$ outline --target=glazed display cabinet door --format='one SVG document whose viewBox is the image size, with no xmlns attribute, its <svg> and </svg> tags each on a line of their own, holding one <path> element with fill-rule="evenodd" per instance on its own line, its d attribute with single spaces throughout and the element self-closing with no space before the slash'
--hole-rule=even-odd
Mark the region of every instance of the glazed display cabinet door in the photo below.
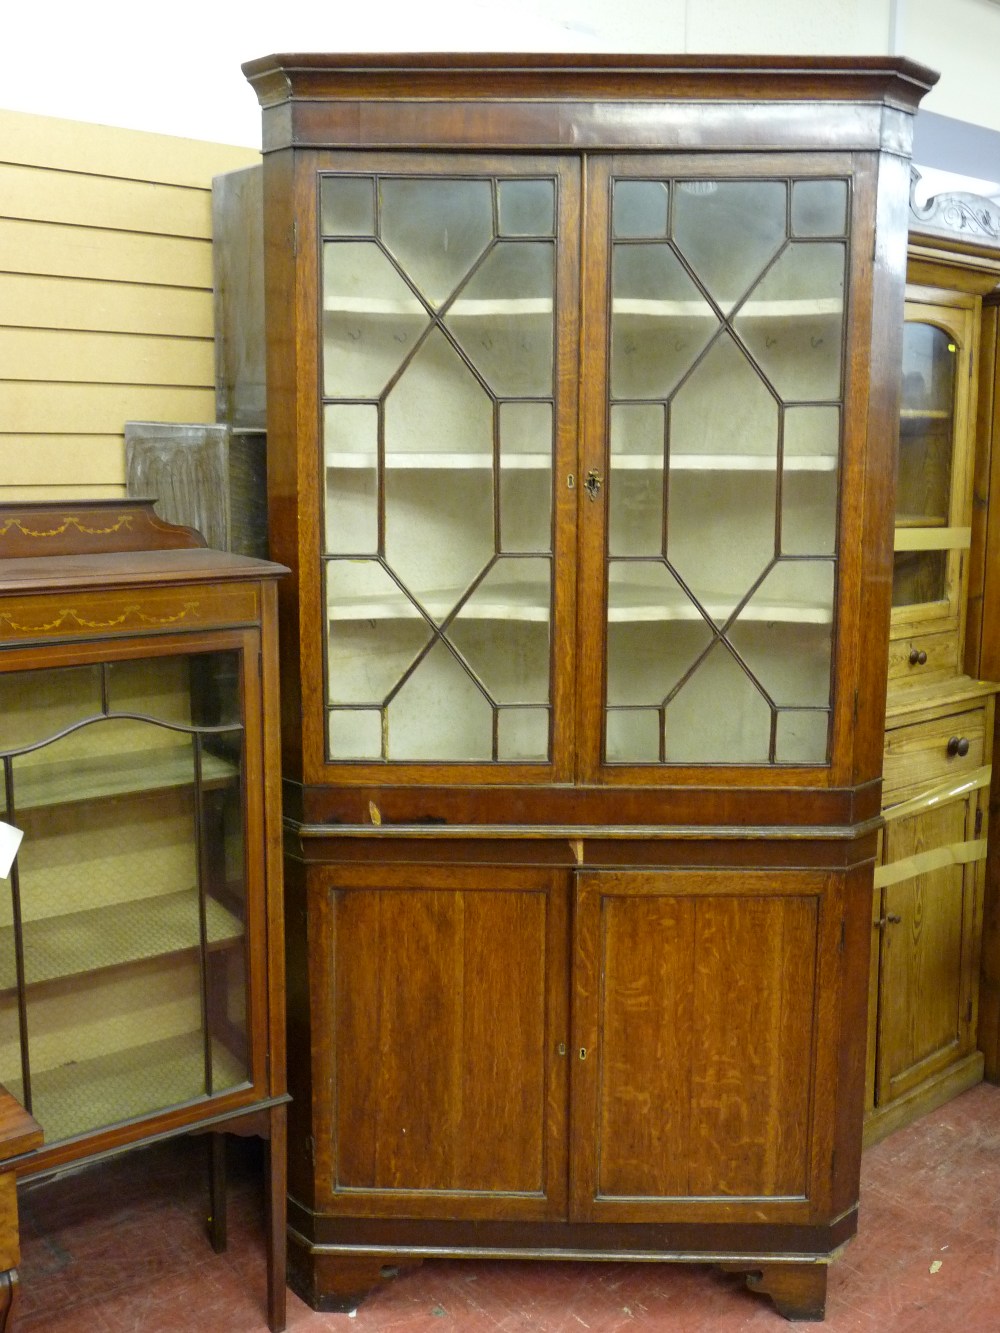
<svg viewBox="0 0 1000 1333">
<path fill-rule="evenodd" d="M 851 225 L 847 174 L 807 177 L 785 163 L 757 162 L 755 180 L 731 160 L 614 159 L 590 172 L 589 244 L 607 254 L 611 279 L 585 286 L 585 302 L 604 338 L 593 359 L 606 370 L 585 384 L 587 435 L 584 485 L 593 504 L 581 503 L 587 586 L 606 588 L 604 623 L 592 622 L 585 678 L 603 678 L 603 703 L 591 700 L 587 747 L 602 779 L 626 781 L 621 767 L 641 765 L 644 783 L 655 765 L 826 765 L 831 753 L 842 417 L 845 392 L 846 289 Z"/>
<path fill-rule="evenodd" d="M 875 924 L 881 935 L 881 976 L 877 1041 L 876 1106 L 885 1106 L 974 1052 L 981 915 L 981 881 L 986 842 L 981 836 L 980 794 L 976 791 L 949 801 L 940 801 L 911 816 L 887 812 L 884 862 L 875 877 L 882 890 L 881 913 Z"/>
<path fill-rule="evenodd" d="M 830 1056 L 815 997 L 831 982 L 838 955 L 841 914 L 836 880 L 818 873 L 702 871 L 580 874 L 575 935 L 572 1216 L 591 1221 L 759 1220 L 804 1220 L 816 1202 L 813 1181 L 823 1179 L 822 1147 L 813 1131 L 817 1099 L 831 1071 L 818 1068 Z"/>
<path fill-rule="evenodd" d="M 255 637 L 233 634 L 200 651 L 131 650 L 133 655 L 52 669 L 13 670 L 18 653 L 7 653 L 0 679 L 0 761 L 3 773 L 3 817 L 23 830 L 24 839 L 0 911 L 0 1079 L 44 1126 L 46 1146 L 244 1088 L 254 1083 L 249 1035 L 253 999 L 248 984 L 248 925 L 252 888 L 244 817 L 247 753 L 243 701 L 245 652 L 256 654 Z"/>
<path fill-rule="evenodd" d="M 565 876 L 547 871 L 378 868 L 343 870 L 322 902 L 322 916 L 310 922 L 310 932 L 322 931 L 333 943 L 313 993 L 313 1002 L 332 1017 L 335 1095 L 317 1145 L 317 1178 L 330 1182 L 323 1206 L 332 1214 L 375 1217 L 506 1218 L 539 1219 L 564 1215 L 567 1009 Z"/>
<path fill-rule="evenodd" d="M 925 300 L 908 299 L 904 327 L 902 398 L 899 433 L 893 597 L 893 634 L 950 631 L 957 641 L 963 616 L 963 562 L 970 546 L 977 325 L 975 317 L 978 299 L 949 292 L 947 304 L 928 291 Z M 937 658 L 943 648 L 925 648 L 925 657 Z M 946 658 L 957 672 L 957 651 Z M 910 288 L 911 296 L 922 290 Z"/>
<path fill-rule="evenodd" d="M 434 160 L 366 157 L 367 169 L 322 170 L 318 177 L 321 321 L 320 374 L 323 525 L 320 536 L 322 597 L 326 626 L 323 680 L 326 761 L 370 766 L 381 781 L 390 765 L 427 766 L 438 780 L 461 764 L 461 780 L 499 774 L 537 781 L 568 773 L 567 701 L 572 697 L 573 584 L 566 579 L 573 540 L 575 405 L 568 362 L 576 351 L 576 168 L 551 158 L 512 163 L 447 156 Z"/>
</svg>

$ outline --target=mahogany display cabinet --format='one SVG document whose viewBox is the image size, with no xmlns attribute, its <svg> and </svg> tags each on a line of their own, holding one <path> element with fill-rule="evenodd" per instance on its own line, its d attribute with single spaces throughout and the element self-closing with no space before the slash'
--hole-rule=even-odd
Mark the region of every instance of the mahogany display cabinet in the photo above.
<svg viewBox="0 0 1000 1333">
<path fill-rule="evenodd" d="M 265 57 L 244 67 L 263 107 L 270 552 L 291 569 L 280 599 L 290 1062 L 290 1280 L 314 1307 L 340 1309 L 426 1255 L 705 1261 L 742 1271 L 790 1317 L 822 1316 L 828 1262 L 857 1229 L 871 908 L 879 820 L 912 114 L 935 75 L 899 59 L 566 56 L 296 56 Z"/>
<path fill-rule="evenodd" d="M 0 818 L 24 833 L 9 880 L 0 885 L 0 1080 L 41 1126 L 45 1145 L 15 1164 L 19 1177 L 37 1177 L 184 1131 L 210 1132 L 213 1244 L 225 1245 L 223 1130 L 268 1140 L 268 1321 L 274 1331 L 285 1327 L 286 1108 L 275 581 L 284 571 L 276 564 L 207 549 L 198 533 L 160 521 L 148 500 L 0 505 Z"/>
</svg>

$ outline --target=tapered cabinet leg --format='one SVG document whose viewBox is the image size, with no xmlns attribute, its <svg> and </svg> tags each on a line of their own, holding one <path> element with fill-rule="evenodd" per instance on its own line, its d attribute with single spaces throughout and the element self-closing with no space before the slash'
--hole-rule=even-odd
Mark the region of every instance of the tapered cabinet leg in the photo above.
<svg viewBox="0 0 1000 1333">
<path fill-rule="evenodd" d="M 747 1288 L 769 1295 L 778 1311 L 790 1321 L 819 1321 L 825 1317 L 828 1265 L 824 1263 L 797 1264 L 791 1263 L 765 1264 L 756 1270 L 746 1272 Z"/>
<path fill-rule="evenodd" d="M 18 1290 L 18 1274 L 16 1268 L 0 1273 L 0 1333 L 5 1333 L 9 1330 L 13 1331 L 15 1326 L 14 1313 L 17 1302 Z"/>
<path fill-rule="evenodd" d="M 271 1333 L 280 1333 L 286 1326 L 287 1230 L 287 1168 L 286 1164 L 287 1118 L 285 1103 L 271 1108 L 269 1115 L 269 1131 L 267 1139 L 267 1207 L 266 1211 L 267 1239 L 268 1324 Z"/>
<path fill-rule="evenodd" d="M 227 1247 L 227 1144 L 226 1135 L 221 1132 L 213 1132 L 208 1135 L 209 1187 L 210 1213 L 208 1221 L 208 1232 L 211 1245 L 214 1253 L 223 1253 Z"/>
</svg>

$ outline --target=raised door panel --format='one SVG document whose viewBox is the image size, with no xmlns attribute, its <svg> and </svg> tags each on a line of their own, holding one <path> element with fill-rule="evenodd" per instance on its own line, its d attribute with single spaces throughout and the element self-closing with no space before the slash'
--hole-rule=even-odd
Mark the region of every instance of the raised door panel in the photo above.
<svg viewBox="0 0 1000 1333">
<path fill-rule="evenodd" d="M 810 1209 L 818 1138 L 814 1132 L 818 1050 L 824 1036 L 817 998 L 825 950 L 835 952 L 827 877 L 810 873 L 661 872 L 580 876 L 575 943 L 576 976 L 573 1059 L 574 1216 L 593 1220 L 746 1219 L 805 1217 Z"/>
<path fill-rule="evenodd" d="M 329 892 L 332 961 L 328 997 L 333 1013 L 333 1097 L 320 1174 L 329 1180 L 329 1211 L 371 1216 L 543 1218 L 563 1214 L 567 1013 L 565 884 L 563 876 L 529 871 L 464 872 L 437 869 L 351 874 Z"/>
<path fill-rule="evenodd" d="M 890 820 L 885 831 L 885 862 L 877 877 L 882 886 L 881 982 L 878 1033 L 877 1104 L 883 1107 L 970 1053 L 975 1043 L 975 975 L 978 965 L 980 859 L 986 844 L 976 836 L 977 792 L 908 817 Z"/>
</svg>

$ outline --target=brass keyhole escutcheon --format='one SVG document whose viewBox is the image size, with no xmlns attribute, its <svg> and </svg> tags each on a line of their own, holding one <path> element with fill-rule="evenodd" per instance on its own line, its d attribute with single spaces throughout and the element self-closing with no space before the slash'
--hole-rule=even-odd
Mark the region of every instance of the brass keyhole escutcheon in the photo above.
<svg viewBox="0 0 1000 1333">
<path fill-rule="evenodd" d="M 592 501 L 596 501 L 603 485 L 603 479 L 600 473 L 597 469 L 593 468 L 588 471 L 586 479 L 584 483 L 584 487 Z"/>
</svg>

